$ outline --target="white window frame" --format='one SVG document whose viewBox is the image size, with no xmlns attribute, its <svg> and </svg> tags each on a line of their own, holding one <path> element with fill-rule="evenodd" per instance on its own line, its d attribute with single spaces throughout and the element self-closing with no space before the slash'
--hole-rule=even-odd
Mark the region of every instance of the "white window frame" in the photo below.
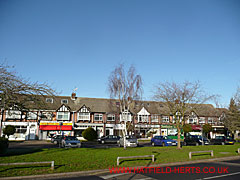
<svg viewBox="0 0 240 180">
<path fill-rule="evenodd" d="M 61 104 L 68 104 L 68 99 L 61 99 Z M 62 102 L 65 101 L 67 102 Z"/>
<path fill-rule="evenodd" d="M 107 122 L 108 121 L 115 121 L 115 114 L 107 114 Z M 108 118 L 111 117 L 111 120 L 109 119 Z"/>
<path fill-rule="evenodd" d="M 206 120 L 205 122 L 205 117 L 200 117 L 199 120 L 199 124 L 205 124 Z"/>
<path fill-rule="evenodd" d="M 30 120 L 36 120 L 37 118 L 37 112 L 27 112 L 27 119 Z"/>
<path fill-rule="evenodd" d="M 170 121 L 170 120 L 169 116 L 162 116 L 162 123 L 169 123 Z"/>
<path fill-rule="evenodd" d="M 90 121 L 90 112 L 79 112 L 78 115 L 78 121 Z"/>
<path fill-rule="evenodd" d="M 41 120 L 52 120 L 53 116 L 53 113 L 51 112 L 41 112 Z M 46 116 L 46 118 L 43 118 L 43 116 Z"/>
<path fill-rule="evenodd" d="M 69 121 L 70 119 L 70 112 L 65 112 L 59 111 L 61 112 L 57 112 L 57 120 L 64 120 Z M 59 117 L 60 115 L 61 117 L 62 118 Z"/>
<path fill-rule="evenodd" d="M 95 113 L 94 116 L 94 121 L 102 121 L 103 119 L 103 114 L 99 113 Z"/>
<path fill-rule="evenodd" d="M 6 119 L 21 119 L 22 112 L 18 110 L 10 110 L 10 115 L 8 111 L 6 111 Z"/>
<path fill-rule="evenodd" d="M 158 122 L 158 115 L 151 115 L 151 122 Z"/>
<path fill-rule="evenodd" d="M 149 122 L 149 116 L 147 115 L 138 115 L 138 122 Z"/>
<path fill-rule="evenodd" d="M 208 124 L 213 124 L 214 123 L 214 119 L 212 117 L 208 117 Z"/>
<path fill-rule="evenodd" d="M 132 120 L 132 118 L 130 112 L 126 111 L 124 113 L 123 111 L 121 115 L 120 113 L 120 122 L 124 121 L 123 116 L 123 114 L 125 114 L 127 118 L 126 117 L 126 121 L 127 121 L 131 122 Z"/>
<path fill-rule="evenodd" d="M 46 103 L 53 103 L 53 98 L 46 98 Z"/>
</svg>

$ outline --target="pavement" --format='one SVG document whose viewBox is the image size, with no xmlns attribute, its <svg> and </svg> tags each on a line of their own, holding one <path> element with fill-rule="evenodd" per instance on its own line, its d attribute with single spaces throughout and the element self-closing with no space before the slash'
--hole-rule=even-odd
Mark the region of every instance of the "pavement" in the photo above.
<svg viewBox="0 0 240 180">
<path fill-rule="evenodd" d="M 234 157 L 229 157 L 208 159 L 202 160 L 183 162 L 170 163 L 148 166 L 150 167 L 132 167 L 132 170 L 125 173 L 110 173 L 109 169 L 86 171 L 75 172 L 61 173 L 50 174 L 29 176 L 13 177 L 0 178 L 2 180 L 10 180 L 23 179 L 30 180 L 28 179 L 49 180 L 55 180 L 59 179 L 66 180 L 73 180 L 78 179 L 85 180 L 94 179 L 98 180 L 101 179 L 124 180 L 128 179 L 133 180 L 137 179 L 140 180 L 149 180 L 162 179 L 160 180 L 169 179 L 183 180 L 190 179 L 228 179 L 233 179 L 240 180 L 240 156 L 232 156 Z M 145 170 L 141 172 L 141 168 Z M 133 170 L 134 168 L 138 170 L 135 171 Z M 150 173 L 149 169 L 153 170 Z"/>
</svg>

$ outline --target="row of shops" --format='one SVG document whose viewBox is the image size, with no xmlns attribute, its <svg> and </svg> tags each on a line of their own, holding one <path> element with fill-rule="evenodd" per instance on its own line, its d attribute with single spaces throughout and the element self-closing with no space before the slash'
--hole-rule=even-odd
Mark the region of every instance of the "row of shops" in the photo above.
<svg viewBox="0 0 240 180">
<path fill-rule="evenodd" d="M 121 135 L 123 127 L 123 124 L 115 124 L 93 123 L 74 123 L 70 121 L 58 122 L 60 121 L 41 121 L 39 126 L 37 122 L 2 122 L 3 128 L 7 125 L 11 125 L 15 126 L 16 130 L 15 134 L 9 137 L 10 140 L 46 140 L 50 139 L 53 135 L 60 135 L 60 134 L 68 136 L 76 136 L 80 139 L 82 139 L 82 133 L 86 128 L 91 127 L 97 131 L 98 137 L 105 135 Z M 173 125 L 162 125 L 140 124 L 136 124 L 134 128 L 133 134 L 137 135 L 139 137 L 144 138 L 149 137 L 149 132 L 154 132 L 155 135 L 174 136 L 177 134 L 177 128 Z M 217 135 L 226 135 L 226 131 L 224 126 L 213 126 L 213 131 L 209 133 L 209 138 L 213 138 Z M 201 125 L 192 125 L 192 128 L 195 133 L 200 133 L 202 130 Z"/>
</svg>

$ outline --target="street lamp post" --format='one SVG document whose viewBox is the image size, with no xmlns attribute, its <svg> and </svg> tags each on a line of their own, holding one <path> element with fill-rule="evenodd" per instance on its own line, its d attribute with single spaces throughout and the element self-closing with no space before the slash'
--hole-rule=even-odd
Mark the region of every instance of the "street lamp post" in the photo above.
<svg viewBox="0 0 240 180">
<path fill-rule="evenodd" d="M 60 127 L 60 134 L 61 136 L 60 137 L 62 136 L 62 128 L 63 122 L 61 122 L 59 123 Z M 59 143 L 59 149 L 61 146 L 61 142 L 62 144 L 61 140 L 63 139 L 60 138 Z"/>
</svg>

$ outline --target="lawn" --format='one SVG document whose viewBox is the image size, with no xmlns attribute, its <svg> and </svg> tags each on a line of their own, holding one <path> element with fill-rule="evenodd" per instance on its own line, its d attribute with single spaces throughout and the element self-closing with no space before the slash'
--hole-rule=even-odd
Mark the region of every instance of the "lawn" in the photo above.
<svg viewBox="0 0 240 180">
<path fill-rule="evenodd" d="M 121 148 L 95 149 L 91 148 L 60 149 L 56 148 L 46 149 L 34 149 L 26 151 L 13 150 L 9 151 L 7 155 L 0 158 L 0 163 L 27 162 L 50 161 L 55 161 L 55 170 L 51 170 L 49 165 L 8 166 L 0 166 L 0 177 L 39 174 L 52 173 L 67 172 L 88 170 L 101 169 L 105 169 L 116 166 L 116 160 L 118 156 L 127 156 L 148 155 L 155 154 L 155 160 L 154 164 L 159 164 L 163 163 L 174 162 L 189 161 L 188 152 L 193 151 L 210 150 L 214 150 L 214 157 L 238 156 L 237 149 L 240 148 L 240 144 L 236 144 L 234 145 L 229 145 L 221 146 L 223 145 L 207 146 L 185 146 L 180 150 L 175 147 L 148 147 L 128 148 L 125 150 Z M 134 160 L 125 160 L 121 161 L 120 166 L 146 166 L 152 163 L 150 159 L 136 159 Z M 191 160 L 203 159 L 207 159 L 212 157 L 208 154 L 204 155 L 193 156 Z"/>
</svg>

